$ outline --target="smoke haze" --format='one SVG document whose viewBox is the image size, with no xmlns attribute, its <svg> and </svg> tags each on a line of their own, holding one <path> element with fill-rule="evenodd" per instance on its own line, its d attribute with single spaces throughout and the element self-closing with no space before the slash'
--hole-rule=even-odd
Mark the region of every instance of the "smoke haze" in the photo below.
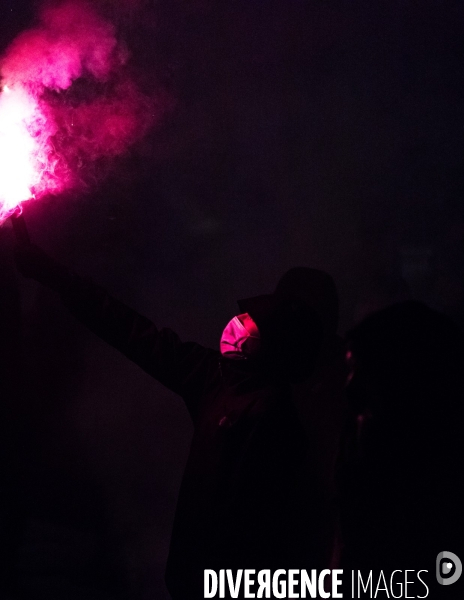
<svg viewBox="0 0 464 600">
<path fill-rule="evenodd" d="M 1 72 L 4 92 L 14 95 L 13 101 L 0 103 L 5 121 L 9 121 L 8 107 L 15 105 L 22 110 L 16 131 L 11 129 L 3 133 L 1 141 L 3 147 L 18 147 L 21 158 L 21 173 L 13 176 L 23 180 L 19 190 L 15 189 L 14 179 L 2 196 L 7 196 L 5 209 L 10 209 L 20 196 L 22 200 L 52 192 L 57 193 L 69 189 L 83 189 L 100 180 L 109 171 L 111 159 L 124 153 L 150 129 L 162 116 L 164 109 L 160 101 L 140 89 L 125 66 L 129 57 L 127 49 L 118 39 L 115 25 L 103 18 L 90 3 L 78 0 L 45 6 L 40 12 L 37 26 L 21 33 L 11 44 L 1 60 Z M 23 194 L 25 163 L 33 172 L 27 179 L 30 194 Z M 10 172 L 15 171 L 13 163 Z"/>
</svg>

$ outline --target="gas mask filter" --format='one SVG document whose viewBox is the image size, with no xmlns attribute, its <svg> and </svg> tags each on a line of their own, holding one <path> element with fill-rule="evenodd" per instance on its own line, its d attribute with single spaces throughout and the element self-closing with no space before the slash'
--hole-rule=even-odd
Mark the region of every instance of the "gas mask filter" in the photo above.
<svg viewBox="0 0 464 600">
<path fill-rule="evenodd" d="M 220 350 L 222 355 L 227 358 L 238 360 L 244 360 L 253 357 L 258 353 L 260 345 L 260 334 L 256 324 L 247 312 L 233 318 L 226 326 L 222 334 L 220 342 Z"/>
</svg>

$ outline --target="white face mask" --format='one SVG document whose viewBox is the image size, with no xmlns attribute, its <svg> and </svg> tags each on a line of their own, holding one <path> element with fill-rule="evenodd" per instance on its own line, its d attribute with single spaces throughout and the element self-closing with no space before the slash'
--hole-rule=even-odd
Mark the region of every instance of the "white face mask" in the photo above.
<svg viewBox="0 0 464 600">
<path fill-rule="evenodd" d="M 223 332 L 220 342 L 220 348 L 221 354 L 225 357 L 233 359 L 246 359 L 254 355 L 258 352 L 260 345 L 260 334 L 257 325 L 247 313 L 235 317 L 228 323 Z"/>
</svg>

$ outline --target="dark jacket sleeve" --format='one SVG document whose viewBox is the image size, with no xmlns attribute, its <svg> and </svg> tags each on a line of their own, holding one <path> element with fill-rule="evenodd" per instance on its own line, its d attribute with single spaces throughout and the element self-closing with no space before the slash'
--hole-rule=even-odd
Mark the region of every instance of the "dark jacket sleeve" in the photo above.
<svg viewBox="0 0 464 600">
<path fill-rule="evenodd" d="M 166 328 L 159 330 L 151 321 L 112 297 L 104 290 L 90 281 L 73 276 L 61 292 L 63 302 L 80 321 L 101 338 L 120 351 L 145 371 L 171 390 L 183 397 L 191 414 L 194 418 L 199 399 L 205 391 L 217 370 L 219 356 L 217 352 L 192 342 L 182 342 L 174 331 Z"/>
</svg>

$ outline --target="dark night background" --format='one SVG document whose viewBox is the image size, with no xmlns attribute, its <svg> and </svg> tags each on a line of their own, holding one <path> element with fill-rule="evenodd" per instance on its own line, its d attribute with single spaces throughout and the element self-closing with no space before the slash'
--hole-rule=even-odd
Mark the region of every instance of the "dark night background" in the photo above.
<svg viewBox="0 0 464 600">
<path fill-rule="evenodd" d="M 88 194 L 46 199 L 24 208 L 33 241 L 80 274 L 88 275 L 159 325 L 171 327 L 183 337 L 216 346 L 224 324 L 237 312 L 235 299 L 271 291 L 282 273 L 291 266 L 304 265 L 327 269 L 338 283 L 341 299 L 341 334 L 370 312 L 402 298 L 415 297 L 464 323 L 463 99 L 464 7 L 460 0 L 227 0 L 99 0 L 102 10 L 117 22 L 131 52 L 134 75 L 147 90 L 162 89 L 172 105 L 160 126 L 117 163 L 106 180 Z M 1 457 L 4 486 L 0 501 L 1 579 L 19 578 L 23 598 L 116 598 L 126 594 L 137 599 L 167 599 L 163 575 L 176 499 L 192 429 L 181 401 L 74 321 L 52 292 L 16 274 L 12 256 L 13 236 L 8 226 L 0 229 L 1 365 Z M 36 5 L 24 0 L 1 0 L 0 41 L 2 52 L 19 32 L 32 24 Z"/>
</svg>

